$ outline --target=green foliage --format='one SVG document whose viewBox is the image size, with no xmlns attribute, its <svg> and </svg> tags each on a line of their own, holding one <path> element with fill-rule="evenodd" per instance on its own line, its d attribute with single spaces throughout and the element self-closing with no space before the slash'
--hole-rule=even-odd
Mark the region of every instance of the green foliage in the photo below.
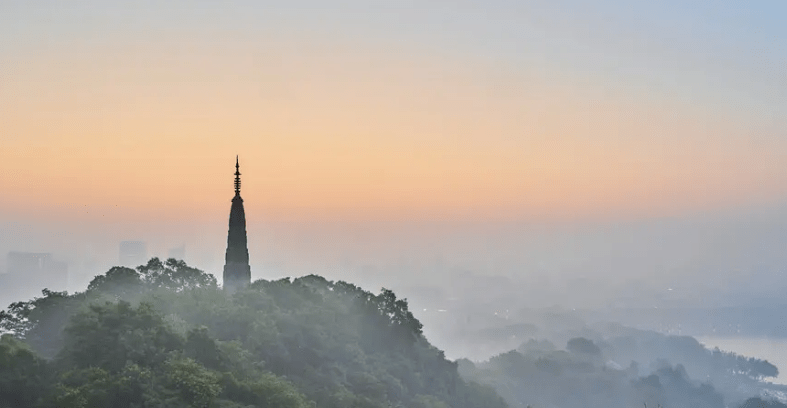
<svg viewBox="0 0 787 408">
<path fill-rule="evenodd" d="M 243 379 L 238 379 L 233 373 L 226 373 L 221 379 L 220 383 L 223 388 L 223 396 L 230 400 L 258 407 L 274 407 L 307 408 L 312 407 L 312 403 L 289 382 L 275 375 L 268 373 L 262 373 Z"/>
<path fill-rule="evenodd" d="M 46 362 L 41 359 L 25 344 L 7 334 L 0 337 L 0 407 L 17 408 L 32 406 L 37 402 L 40 391 L 48 380 L 46 372 L 47 366 Z"/>
<path fill-rule="evenodd" d="M 595 355 L 601 355 L 601 349 L 595 344 L 592 341 L 582 337 L 577 338 L 573 338 L 568 341 L 566 349 L 569 351 L 580 354 Z"/>
<path fill-rule="evenodd" d="M 89 304 L 97 302 L 124 300 L 131 302 L 139 301 L 143 296 L 158 292 L 166 293 L 192 291 L 202 289 L 217 292 L 216 278 L 196 268 L 190 267 L 182 261 L 170 259 L 163 262 L 157 258 L 153 258 L 145 265 L 139 266 L 136 270 L 123 267 L 113 267 L 108 272 L 93 279 L 85 292 L 70 295 L 66 292 L 54 292 L 47 289 L 42 290 L 43 296 L 28 301 L 12 303 L 6 310 L 0 312 L 0 332 L 7 332 L 23 339 L 45 358 L 53 358 L 59 349 L 63 347 L 65 325 L 73 315 L 85 309 Z"/>
<path fill-rule="evenodd" d="M 166 289 L 177 292 L 199 288 L 217 288 L 217 282 L 214 276 L 206 273 L 196 268 L 190 267 L 183 261 L 170 258 L 163 262 L 157 258 L 152 258 L 148 263 L 137 268 L 147 286 L 153 289 Z"/>
<path fill-rule="evenodd" d="M 135 308 L 127 302 L 120 301 L 116 303 L 106 303 L 102 305 L 90 305 L 88 313 L 81 313 L 74 316 L 66 329 L 67 339 L 64 349 L 61 354 L 72 365 L 79 368 L 97 367 L 111 371 L 117 371 L 129 361 L 142 366 L 156 367 L 163 363 L 171 351 L 183 348 L 183 340 L 168 327 L 164 323 L 162 316 L 155 312 L 150 304 L 144 303 Z"/>
<path fill-rule="evenodd" d="M 97 291 L 121 297 L 125 297 L 132 296 L 142 291 L 144 283 L 139 272 L 131 268 L 115 266 L 111 268 L 106 274 L 97 276 L 88 284 L 88 291 Z"/>
<path fill-rule="evenodd" d="M 293 280 L 259 281 L 231 296 L 218 288 L 212 276 L 173 259 L 162 262 L 156 258 L 136 269 L 116 267 L 91 282 L 86 292 L 74 294 L 44 291 L 44 297 L 14 304 L 0 316 L 0 326 L 14 335 L 0 342 L 0 356 L 25 370 L 0 371 L 0 390 L 29 389 L 28 399 L 12 407 L 222 407 L 226 408 L 271 407 L 284 408 L 363 407 L 500 408 L 507 406 L 491 388 L 461 380 L 455 363 L 446 360 L 444 354 L 429 344 L 422 334 L 422 325 L 408 309 L 407 302 L 385 288 L 377 296 L 346 282 L 331 282 L 314 275 Z M 54 360 L 47 364 L 17 339 Z"/>
<path fill-rule="evenodd" d="M 129 403 L 139 398 L 129 398 L 130 391 L 139 386 L 139 380 L 148 380 L 151 375 L 148 371 L 136 376 L 124 377 L 113 375 L 101 368 L 92 367 L 83 369 L 72 369 L 61 374 L 60 381 L 56 384 L 55 389 L 46 401 L 44 406 L 71 408 L 94 407 L 98 408 L 119 406 L 118 407 L 128 406 Z M 133 367 L 130 371 L 139 367 Z"/>
<path fill-rule="evenodd" d="M 580 350 L 594 350 L 586 347 L 589 343 L 581 342 L 575 352 L 533 349 L 533 343 L 527 353 L 512 351 L 501 354 L 484 363 L 475 364 L 465 360 L 460 362 L 460 370 L 464 377 L 492 386 L 513 406 L 557 406 L 564 408 L 604 407 L 613 408 L 625 408 L 637 406 L 681 408 L 725 408 L 722 395 L 709 385 L 690 380 L 682 365 L 672 366 L 666 363 L 655 370 L 651 375 L 640 377 L 636 371 L 614 369 L 594 357 L 588 358 L 589 353 Z"/>
<path fill-rule="evenodd" d="M 197 408 L 207 408 L 210 404 L 219 394 L 222 388 L 218 383 L 218 376 L 190 358 L 178 357 L 168 359 L 164 365 L 164 376 L 166 379 L 166 384 L 169 388 L 178 390 L 182 399 L 191 406 Z"/>
<path fill-rule="evenodd" d="M 732 389 L 737 388 L 740 383 L 752 384 L 765 378 L 778 376 L 778 368 L 767 361 L 754 358 L 749 358 L 730 352 L 722 351 L 718 349 L 708 350 L 694 338 L 689 336 L 670 336 L 652 332 L 620 327 L 614 329 L 617 335 L 609 340 L 609 357 L 617 361 L 637 361 L 645 363 L 662 358 L 668 358 L 682 363 L 694 378 L 706 378 L 722 387 Z"/>
<path fill-rule="evenodd" d="M 0 312 L 0 330 L 13 334 L 18 338 L 22 338 L 41 355 L 47 358 L 53 357 L 62 345 L 63 337 L 63 329 L 70 316 L 83 306 L 84 295 L 78 294 L 69 296 L 67 292 L 55 292 L 44 288 L 42 297 L 37 297 L 29 301 L 12 303 L 5 311 Z"/>
<path fill-rule="evenodd" d="M 206 328 L 203 326 L 190 330 L 187 334 L 184 350 L 187 356 L 196 360 L 207 367 L 214 370 L 220 370 L 226 366 L 224 357 L 216 340 L 211 337 Z"/>
<path fill-rule="evenodd" d="M 309 406 L 292 402 L 305 401 L 300 393 L 289 383 L 272 374 L 260 372 L 252 367 L 242 370 L 230 371 L 237 358 L 223 350 L 233 350 L 232 344 L 223 347 L 209 335 L 204 327 L 192 328 L 184 338 L 169 327 L 164 318 L 150 303 L 143 302 L 136 307 L 124 301 L 89 306 L 87 310 L 74 316 L 66 329 L 66 342 L 57 359 L 61 374 L 48 399 L 46 406 L 61 407 L 116 407 L 125 408 L 149 406 L 186 407 L 211 407 L 215 404 L 228 405 L 239 389 L 248 388 L 247 396 L 236 401 L 266 407 L 260 401 L 275 400 L 283 403 L 272 406 L 293 407 Z"/>
</svg>

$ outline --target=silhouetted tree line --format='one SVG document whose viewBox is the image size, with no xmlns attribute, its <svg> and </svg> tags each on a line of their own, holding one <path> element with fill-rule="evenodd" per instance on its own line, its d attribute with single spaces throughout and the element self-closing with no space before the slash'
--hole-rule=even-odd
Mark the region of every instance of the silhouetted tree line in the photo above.
<svg viewBox="0 0 787 408">
<path fill-rule="evenodd" d="M 665 359 L 658 358 L 649 364 L 648 374 L 643 376 L 641 365 L 632 360 L 627 367 L 621 367 L 609 358 L 616 354 L 609 343 L 600 345 L 584 337 L 569 339 L 564 350 L 559 350 L 552 342 L 531 340 L 523 344 L 519 349 L 500 354 L 483 363 L 474 363 L 468 360 L 459 360 L 459 370 L 464 378 L 493 386 L 511 406 L 578 408 L 594 407 L 617 408 L 639 407 L 690 408 L 725 408 L 736 405 L 742 408 L 767 407 L 782 407 L 782 403 L 750 398 L 741 405 L 740 401 L 755 393 L 756 388 L 746 388 L 747 384 L 742 378 L 755 381 L 767 374 L 775 375 L 778 371 L 771 364 L 761 360 L 744 358 L 730 353 L 718 356 L 718 350 L 712 351 L 702 348 L 701 355 L 709 355 L 712 360 L 730 366 L 716 366 L 720 371 L 730 372 L 731 380 L 722 384 L 734 384 L 746 397 L 732 398 L 733 405 L 726 404 L 723 394 L 708 382 L 692 380 L 683 364 L 672 365 Z M 678 345 L 693 346 L 692 342 L 677 338 Z M 666 340 L 670 336 L 660 336 Z"/>
<path fill-rule="evenodd" d="M 44 290 L 41 297 L 12 304 L 0 314 L 0 329 L 5 333 L 0 340 L 0 408 L 55 407 L 208 407 L 229 408 L 252 407 L 341 407 L 488 408 L 507 406 L 492 388 L 461 379 L 457 367 L 423 337 L 420 322 L 409 312 L 407 302 L 387 289 L 376 295 L 345 282 L 332 282 L 313 275 L 293 280 L 258 281 L 231 296 L 219 288 L 214 277 L 173 258 L 163 262 L 156 258 L 135 269 L 115 267 L 92 281 L 86 291 L 73 294 Z"/>
<path fill-rule="evenodd" d="M 777 401 L 771 400 L 764 400 L 758 397 L 754 398 L 751 398 L 744 402 L 739 408 L 787 408 L 787 405 L 784 404 Z"/>
</svg>

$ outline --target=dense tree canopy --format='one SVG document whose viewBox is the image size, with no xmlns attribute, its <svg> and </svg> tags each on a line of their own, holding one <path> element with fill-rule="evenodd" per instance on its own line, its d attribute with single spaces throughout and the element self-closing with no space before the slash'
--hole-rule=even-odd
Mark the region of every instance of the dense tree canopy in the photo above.
<svg viewBox="0 0 787 408">
<path fill-rule="evenodd" d="M 492 385 L 504 396 L 511 406 L 578 408 L 595 407 L 615 408 L 642 407 L 644 403 L 647 407 L 691 408 L 725 408 L 722 395 L 709 385 L 690 380 L 682 366 L 665 366 L 644 377 L 640 377 L 636 369 L 613 369 L 599 361 L 594 353 L 545 350 L 531 350 L 524 354 L 517 351 L 512 351 L 496 356 L 486 363 L 475 364 L 465 360 L 460 362 L 460 370 L 465 377 Z"/>
<path fill-rule="evenodd" d="M 674 408 L 717 408 L 738 407 L 740 403 L 753 395 L 784 395 L 787 387 L 759 382 L 764 377 L 778 374 L 776 367 L 766 361 L 705 348 L 693 338 L 686 336 L 671 336 L 653 332 L 630 329 L 611 331 L 612 337 L 606 337 L 586 327 L 567 334 L 566 350 L 560 350 L 551 341 L 530 339 L 518 348 L 498 355 L 485 362 L 476 363 L 460 359 L 459 369 L 464 378 L 493 386 L 511 406 L 578 408 L 594 407 L 621 408 L 640 406 Z M 778 403 L 751 398 L 744 407 L 779 407 Z M 662 356 L 670 356 L 680 363 L 674 364 Z M 687 366 L 694 370 L 693 376 Z M 574 337 L 580 333 L 585 337 Z"/>
<path fill-rule="evenodd" d="M 9 334 L 5 334 L 0 339 L 0 407 L 6 407 L 10 408 L 34 406 L 38 398 L 39 392 L 49 380 L 46 368 L 46 362 L 40 358 L 26 345 Z"/>
<path fill-rule="evenodd" d="M 407 302 L 387 289 L 376 295 L 345 282 L 332 282 L 314 275 L 292 280 L 258 281 L 231 296 L 218 288 L 214 277 L 173 259 L 163 262 L 155 258 L 136 269 L 115 267 L 92 281 L 85 292 L 71 294 L 44 290 L 42 297 L 12 304 L 0 317 L 0 329 L 8 333 L 0 343 L 0 407 L 21 407 L 382 407 L 503 407 L 507 406 L 491 387 L 466 382 L 459 377 L 456 363 L 449 361 L 422 336 L 421 323 L 409 312 Z"/>
<path fill-rule="evenodd" d="M 260 280 L 231 295 L 218 288 L 214 277 L 174 259 L 163 261 L 155 258 L 135 269 L 115 267 L 92 280 L 86 291 L 73 294 L 43 290 L 40 297 L 11 304 L 0 317 L 0 385 L 0 408 L 175 407 L 236 408 L 261 407 L 366 408 L 389 407 L 438 408 L 506 407 L 503 397 L 513 406 L 556 407 L 565 408 L 651 406 L 674 408 L 725 408 L 719 388 L 691 379 L 692 370 L 720 384 L 737 384 L 744 395 L 749 384 L 778 374 L 776 367 L 766 361 L 703 348 L 695 339 L 625 329 L 606 339 L 589 330 L 570 336 L 563 351 L 547 340 L 529 340 L 519 348 L 480 363 L 450 361 L 424 338 L 421 324 L 409 310 L 408 303 L 387 288 L 376 295 L 346 282 L 331 282 L 317 275 L 273 281 Z M 755 398 L 744 401 L 743 408 L 784 406 L 779 403 Z M 673 365 L 659 356 L 668 354 L 688 364 Z M 754 394 L 729 399 L 740 402 Z M 614 361 L 631 362 L 625 369 Z"/>
</svg>

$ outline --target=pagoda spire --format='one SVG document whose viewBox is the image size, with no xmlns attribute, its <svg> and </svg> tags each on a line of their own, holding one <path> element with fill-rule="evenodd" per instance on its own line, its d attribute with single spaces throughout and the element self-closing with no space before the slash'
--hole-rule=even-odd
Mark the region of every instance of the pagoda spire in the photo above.
<svg viewBox="0 0 787 408">
<path fill-rule="evenodd" d="M 239 167 L 239 159 L 236 154 L 235 191 L 235 195 L 232 200 L 229 223 L 227 246 L 223 276 L 224 289 L 230 292 L 234 292 L 246 286 L 250 283 L 250 271 L 245 214 L 243 200 L 240 195 L 240 187 L 241 185 Z"/>
<path fill-rule="evenodd" d="M 241 173 L 239 171 L 239 157 L 240 156 L 236 155 L 236 168 L 234 186 L 235 184 L 235 192 L 236 196 L 240 196 L 240 192 L 241 182 L 240 177 Z"/>
</svg>

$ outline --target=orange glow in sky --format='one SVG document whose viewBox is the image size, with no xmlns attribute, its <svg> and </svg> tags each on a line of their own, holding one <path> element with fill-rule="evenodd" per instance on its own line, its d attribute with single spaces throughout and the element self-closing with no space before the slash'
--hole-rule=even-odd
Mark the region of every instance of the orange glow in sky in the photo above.
<svg viewBox="0 0 787 408">
<path fill-rule="evenodd" d="M 233 158 L 240 153 L 244 197 L 250 210 L 279 219 L 397 219 L 401 218 L 474 219 L 566 219 L 618 216 L 647 216 L 780 199 L 787 190 L 786 142 L 775 138 L 776 130 L 723 107 L 700 108 L 664 92 L 647 95 L 556 72 L 479 59 L 466 61 L 412 50 L 376 50 L 338 41 L 329 48 L 307 42 L 283 45 L 261 39 L 258 47 L 197 45 L 186 40 L 172 40 L 143 45 L 131 41 L 38 53 L 9 54 L 13 75 L 3 80 L 1 102 L 3 147 L 0 151 L 0 211 L 33 215 L 64 214 L 88 203 L 117 218 L 147 217 L 153 212 L 167 218 L 206 219 L 227 211 L 232 192 Z"/>
</svg>

